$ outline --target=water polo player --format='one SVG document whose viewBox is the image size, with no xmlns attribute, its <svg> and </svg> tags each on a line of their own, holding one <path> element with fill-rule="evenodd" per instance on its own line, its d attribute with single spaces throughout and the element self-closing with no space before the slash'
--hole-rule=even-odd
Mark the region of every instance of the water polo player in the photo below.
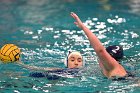
<svg viewBox="0 0 140 93">
<path fill-rule="evenodd" d="M 37 71 L 38 72 L 34 72 L 30 73 L 30 75 L 28 76 L 33 77 L 39 78 L 42 77 L 48 78 L 50 80 L 55 80 L 60 78 L 61 77 L 67 77 L 67 75 L 74 76 L 74 77 L 79 76 L 78 73 L 80 70 L 79 68 L 82 68 L 85 64 L 85 63 L 82 56 L 80 52 L 74 51 L 73 52 L 69 52 L 69 53 L 64 62 L 64 63 L 66 67 L 67 68 L 61 69 L 63 68 L 50 68 L 44 67 L 46 68 L 33 66 L 26 65 L 21 62 L 18 62 L 19 64 L 26 68 Z"/>
<path fill-rule="evenodd" d="M 83 67 L 85 62 L 84 63 L 83 58 L 81 54 L 81 53 L 76 51 L 70 52 L 69 53 L 64 62 L 64 63 L 66 67 L 66 69 L 58 68 L 46 68 L 48 67 L 42 68 L 44 67 L 31 66 L 27 65 L 20 61 L 20 48 L 13 44 L 7 44 L 3 46 L 0 50 L 0 60 L 4 63 L 10 63 L 15 62 L 22 66 L 23 67 L 28 69 L 38 71 L 42 71 L 40 72 L 34 72 L 30 73 L 30 76 L 33 77 L 47 77 L 49 79 L 58 79 L 60 75 L 61 76 L 71 75 L 76 76 L 79 70 L 79 68 Z"/>
<path fill-rule="evenodd" d="M 85 63 L 82 56 L 80 52 L 74 51 L 73 52 L 69 52 L 69 53 L 66 58 L 64 62 L 64 63 L 67 69 L 68 68 L 72 69 L 75 68 L 80 68 L 84 66 L 85 64 Z M 50 71 L 54 70 L 58 70 L 62 68 L 42 68 L 34 66 L 30 66 L 26 65 L 19 61 L 17 62 L 22 65 L 26 68 L 34 70 L 39 70 L 46 71 L 50 70 Z"/>
<path fill-rule="evenodd" d="M 128 74 L 124 68 L 121 64 L 119 64 L 118 60 L 122 57 L 123 53 L 119 51 L 121 51 L 121 48 L 119 46 L 115 46 L 113 47 L 113 46 L 106 49 L 102 44 L 98 38 L 97 38 L 95 34 L 90 31 L 82 22 L 78 16 L 74 13 L 72 11 L 71 15 L 75 20 L 74 24 L 78 26 L 81 30 L 82 29 L 88 38 L 90 42 L 90 43 L 94 49 L 94 50 L 96 53 L 99 59 L 99 64 L 102 70 L 102 72 L 105 76 L 109 78 L 120 77 L 124 77 L 128 75 Z M 116 54 L 120 55 L 118 56 L 114 55 L 116 56 L 113 55 Z M 112 48 L 116 48 L 112 50 L 111 48 Z M 119 53 L 116 53 L 117 52 Z"/>
</svg>

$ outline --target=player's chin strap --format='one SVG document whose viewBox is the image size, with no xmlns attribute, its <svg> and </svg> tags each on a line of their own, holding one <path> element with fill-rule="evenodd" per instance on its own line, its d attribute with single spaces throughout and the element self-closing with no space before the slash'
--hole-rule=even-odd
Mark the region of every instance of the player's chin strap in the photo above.
<svg viewBox="0 0 140 93">
<path fill-rule="evenodd" d="M 27 65 L 20 61 L 17 61 L 18 64 L 23 67 L 27 69 L 34 70 L 43 71 L 47 71 L 60 70 L 62 68 L 47 68 L 34 66 Z"/>
</svg>

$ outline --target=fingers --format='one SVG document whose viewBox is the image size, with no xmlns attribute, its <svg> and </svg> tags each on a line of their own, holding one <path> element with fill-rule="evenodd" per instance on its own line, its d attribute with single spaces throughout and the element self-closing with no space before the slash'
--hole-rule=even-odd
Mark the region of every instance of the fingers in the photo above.
<svg viewBox="0 0 140 93">
<path fill-rule="evenodd" d="M 73 23 L 76 25 L 78 25 L 78 23 L 76 22 Z"/>
<path fill-rule="evenodd" d="M 74 14 L 72 11 L 70 15 L 75 19 Z"/>
<path fill-rule="evenodd" d="M 78 19 L 78 16 L 73 12 L 71 12 L 71 15 L 74 19 Z"/>
<path fill-rule="evenodd" d="M 76 22 L 74 22 L 75 25 L 81 28 L 82 23 L 78 16 L 73 12 L 72 11 L 70 15 L 74 18 Z"/>
</svg>

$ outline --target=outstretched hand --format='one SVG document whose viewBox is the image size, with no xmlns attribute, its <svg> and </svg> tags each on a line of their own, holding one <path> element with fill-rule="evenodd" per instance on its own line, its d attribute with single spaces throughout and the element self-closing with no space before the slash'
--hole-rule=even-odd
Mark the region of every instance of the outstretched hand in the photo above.
<svg viewBox="0 0 140 93">
<path fill-rule="evenodd" d="M 79 17 L 73 12 L 71 12 L 71 15 L 75 20 L 74 24 L 78 26 L 80 28 L 82 28 L 83 24 Z"/>
</svg>

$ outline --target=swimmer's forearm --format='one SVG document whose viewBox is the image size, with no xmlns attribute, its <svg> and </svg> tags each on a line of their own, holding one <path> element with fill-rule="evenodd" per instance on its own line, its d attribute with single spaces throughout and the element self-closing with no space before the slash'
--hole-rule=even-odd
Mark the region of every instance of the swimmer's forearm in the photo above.
<svg viewBox="0 0 140 93">
<path fill-rule="evenodd" d="M 83 24 L 82 23 L 81 28 L 83 31 L 84 31 L 88 38 L 90 42 L 90 43 L 94 49 L 94 50 L 96 53 L 99 59 L 99 60 L 103 60 L 101 61 L 104 66 L 106 69 L 107 70 L 112 70 L 114 68 L 115 64 L 119 64 L 116 62 L 111 62 L 114 61 L 111 56 L 107 53 L 105 48 L 100 41 L 96 36 L 95 34 L 90 31 L 92 30 L 90 30 Z M 110 61 L 111 60 L 113 61 Z"/>
<path fill-rule="evenodd" d="M 46 68 L 42 67 L 32 66 L 27 65 L 20 61 L 16 62 L 23 67 L 27 69 L 33 70 L 44 71 L 51 71 L 61 69 L 59 68 Z"/>
<path fill-rule="evenodd" d="M 90 43 L 94 49 L 96 53 L 99 53 L 105 49 L 104 47 L 98 38 L 97 38 L 95 34 L 90 31 L 92 30 L 90 30 L 83 24 L 82 23 L 81 28 L 83 31 L 84 31 L 90 42 Z"/>
<path fill-rule="evenodd" d="M 100 40 L 96 37 L 94 33 L 93 33 L 85 26 L 77 15 L 73 12 L 71 12 L 71 15 L 75 20 L 74 24 L 76 25 L 84 31 L 90 42 L 90 43 L 94 49 L 97 54 L 101 52 L 100 51 L 104 50 L 104 46 L 101 44 Z"/>
</svg>

